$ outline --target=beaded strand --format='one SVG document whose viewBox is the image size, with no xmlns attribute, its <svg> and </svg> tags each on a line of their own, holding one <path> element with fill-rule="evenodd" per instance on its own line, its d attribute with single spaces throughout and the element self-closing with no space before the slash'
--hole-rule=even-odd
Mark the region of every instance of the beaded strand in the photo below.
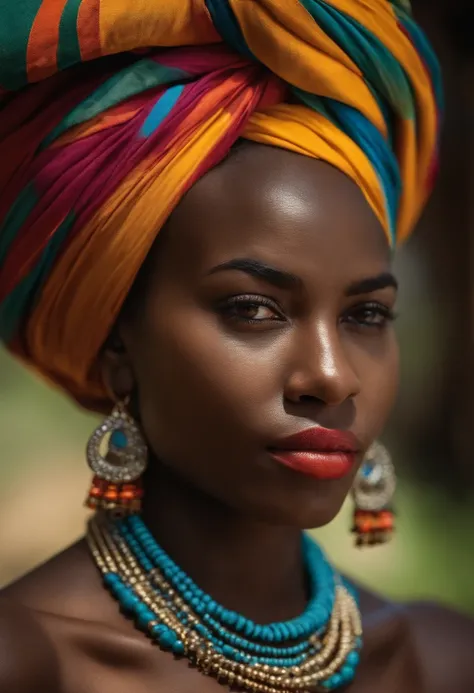
<svg viewBox="0 0 474 693">
<path fill-rule="evenodd" d="M 140 518 L 136 517 L 114 521 L 105 514 L 91 518 L 87 537 L 93 557 L 103 576 L 105 584 L 127 613 L 134 617 L 136 624 L 164 649 L 179 657 L 184 655 L 203 672 L 230 686 L 234 685 L 251 693 L 301 693 L 332 690 L 351 681 L 358 665 L 362 631 L 360 617 L 354 597 L 328 563 L 319 547 L 307 537 L 303 538 L 304 557 L 310 578 L 311 596 L 304 614 L 290 621 L 268 625 L 259 625 L 219 605 L 201 590 L 172 560 L 155 541 Z"/>
</svg>

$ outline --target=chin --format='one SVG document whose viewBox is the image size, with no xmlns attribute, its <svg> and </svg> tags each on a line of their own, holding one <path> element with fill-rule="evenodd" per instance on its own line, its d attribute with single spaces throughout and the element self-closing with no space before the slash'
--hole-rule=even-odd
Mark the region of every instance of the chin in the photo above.
<svg viewBox="0 0 474 693">
<path fill-rule="evenodd" d="M 348 473 L 338 478 L 324 479 L 306 475 L 282 465 L 266 467 L 264 475 L 251 484 L 235 488 L 235 499 L 240 498 L 240 507 L 246 507 L 246 513 L 263 521 L 276 525 L 297 528 L 303 530 L 320 528 L 332 522 L 340 511 L 347 496 L 351 491 L 357 470 L 357 464 Z"/>
<path fill-rule="evenodd" d="M 342 506 L 342 503 L 336 505 L 324 504 L 318 508 L 315 504 L 313 507 L 300 507 L 294 510 L 293 514 L 288 516 L 288 524 L 302 530 L 306 530 L 320 528 L 332 522 L 338 514 Z"/>
<path fill-rule="evenodd" d="M 344 502 L 346 493 L 332 493 L 317 493 L 293 496 L 289 492 L 283 502 L 278 502 L 275 498 L 273 504 L 267 495 L 265 506 L 260 503 L 258 508 L 253 508 L 251 513 L 254 517 L 258 515 L 257 519 L 274 525 L 292 527 L 304 530 L 320 528 L 332 522 L 338 514 Z"/>
</svg>

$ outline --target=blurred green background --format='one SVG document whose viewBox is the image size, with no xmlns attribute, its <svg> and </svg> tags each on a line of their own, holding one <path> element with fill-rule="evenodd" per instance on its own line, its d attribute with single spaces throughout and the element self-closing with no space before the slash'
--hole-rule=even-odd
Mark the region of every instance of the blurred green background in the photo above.
<svg viewBox="0 0 474 693">
<path fill-rule="evenodd" d="M 472 462 L 472 429 L 474 422 L 474 194 L 474 113 L 472 43 L 469 3 L 463 0 L 439 0 L 437 4 L 423 0 L 413 0 L 414 10 L 435 46 L 444 69 L 446 88 L 446 110 L 440 182 L 414 238 L 396 257 L 396 270 L 401 284 L 399 334 L 402 351 L 402 382 L 399 400 L 384 439 L 392 454 L 400 477 L 397 497 L 398 529 L 395 540 L 388 546 L 360 551 L 353 548 L 350 527 L 350 502 L 331 525 L 316 534 L 340 567 L 370 587 L 399 599 L 435 599 L 474 613 L 473 559 L 471 548 L 474 531 L 474 466 Z M 61 394 L 50 389 L 0 350 L 0 584 L 5 584 L 68 545 L 83 533 L 87 513 L 82 506 L 90 478 L 83 450 L 97 420 L 80 411 Z"/>
</svg>

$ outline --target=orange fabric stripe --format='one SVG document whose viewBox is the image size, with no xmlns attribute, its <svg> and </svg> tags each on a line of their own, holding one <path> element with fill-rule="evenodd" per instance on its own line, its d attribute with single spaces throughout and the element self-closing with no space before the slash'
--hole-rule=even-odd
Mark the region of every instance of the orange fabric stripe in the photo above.
<svg viewBox="0 0 474 693">
<path fill-rule="evenodd" d="M 100 24 L 100 10 L 101 0 L 82 0 L 78 13 L 77 28 L 81 54 L 81 59 L 84 61 L 97 58 L 102 55 L 101 47 Z"/>
<path fill-rule="evenodd" d="M 377 104 L 359 69 L 351 59 L 314 21 L 298 0 L 291 0 L 285 3 L 276 3 L 272 0 L 261 0 L 257 3 L 243 2 L 239 0 L 229 0 L 234 12 L 242 29 L 247 44 L 256 57 L 273 72 L 289 83 L 307 91 L 345 103 L 357 109 L 385 135 L 387 134 L 386 124 Z M 297 56 L 296 61 L 288 58 L 292 55 Z"/>
<path fill-rule="evenodd" d="M 172 46 L 199 45 L 220 42 L 221 38 L 215 29 L 203 0 L 161 0 L 161 2 L 152 2 L 148 0 L 101 0 L 100 29 L 103 54 L 110 54 L 154 46 Z M 130 17 L 133 17 L 133 32 L 131 28 Z"/>
<path fill-rule="evenodd" d="M 53 75 L 57 70 L 57 53 L 59 38 L 59 27 L 62 13 L 66 4 L 67 0 L 43 0 L 31 29 L 27 49 L 27 71 L 29 81 L 37 81 Z"/>
<path fill-rule="evenodd" d="M 400 169 L 400 174 L 403 185 L 402 196 L 397 223 L 397 242 L 401 243 L 408 237 L 420 214 L 429 192 L 425 184 L 419 184 L 420 176 L 426 176 L 426 169 L 420 169 L 419 154 L 417 150 L 417 137 L 413 122 L 404 121 L 400 126 L 400 143 L 397 153 Z"/>
<path fill-rule="evenodd" d="M 60 137 L 52 144 L 51 148 L 63 146 L 79 141 L 79 140 L 92 135 L 105 129 L 116 126 L 129 120 L 131 116 L 128 114 L 112 115 L 110 117 L 98 116 L 94 119 L 73 128 Z"/>
<path fill-rule="evenodd" d="M 137 110 L 129 111 L 117 113 L 113 112 L 106 112 L 97 116 L 87 122 L 70 129 L 53 142 L 50 148 L 60 147 L 72 143 L 96 133 L 102 130 L 110 128 L 126 122 L 136 114 Z"/>
</svg>

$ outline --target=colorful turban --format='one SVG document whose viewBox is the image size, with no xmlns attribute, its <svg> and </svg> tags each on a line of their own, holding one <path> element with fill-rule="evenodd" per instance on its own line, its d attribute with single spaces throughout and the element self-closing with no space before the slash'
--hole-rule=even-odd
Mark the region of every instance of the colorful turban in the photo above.
<svg viewBox="0 0 474 693">
<path fill-rule="evenodd" d="M 186 191 L 203 174 L 222 160 L 239 137 L 280 147 L 333 164 L 357 183 L 382 225 L 392 246 L 410 234 L 430 191 L 436 166 L 442 96 L 439 67 L 424 35 L 412 19 L 406 0 L 85 0 L 0 0 L 0 337 L 15 354 L 91 409 L 103 406 L 108 399 L 98 370 L 98 356 L 139 270 L 161 227 Z"/>
</svg>

